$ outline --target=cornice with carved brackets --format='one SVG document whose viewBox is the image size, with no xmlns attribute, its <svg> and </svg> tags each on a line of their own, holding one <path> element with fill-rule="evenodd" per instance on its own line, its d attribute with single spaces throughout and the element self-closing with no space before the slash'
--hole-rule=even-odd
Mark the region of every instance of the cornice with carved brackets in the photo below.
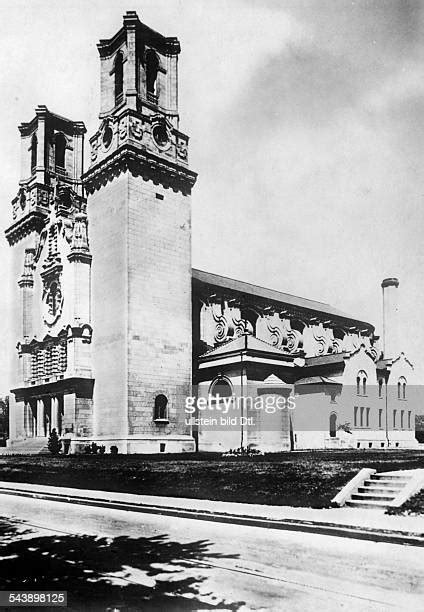
<svg viewBox="0 0 424 612">
<path fill-rule="evenodd" d="M 5 231 L 6 238 L 11 246 L 19 241 L 26 236 L 34 232 L 40 233 L 44 227 L 48 219 L 48 215 L 46 211 L 39 208 L 29 213 L 24 217 L 20 219 Z"/>
<path fill-rule="evenodd" d="M 154 182 L 181 192 L 186 195 L 190 194 L 197 178 L 197 173 L 163 158 L 157 156 L 150 152 L 131 145 L 127 143 L 118 149 L 98 164 L 87 171 L 83 177 L 85 189 L 90 195 L 127 170 L 135 176 L 141 176 L 146 180 L 150 180 Z"/>
</svg>

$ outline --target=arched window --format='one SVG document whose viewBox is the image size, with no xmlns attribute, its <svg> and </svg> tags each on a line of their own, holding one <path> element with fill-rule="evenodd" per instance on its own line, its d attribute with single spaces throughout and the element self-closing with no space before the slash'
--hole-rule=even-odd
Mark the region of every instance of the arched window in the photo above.
<svg viewBox="0 0 424 612">
<path fill-rule="evenodd" d="M 213 382 L 210 388 L 209 395 L 214 398 L 225 398 L 233 396 L 233 392 L 232 388 L 230 384 L 226 379 L 222 378 L 218 378 L 217 380 Z"/>
<path fill-rule="evenodd" d="M 37 150 L 38 140 L 36 134 L 33 134 L 31 141 L 31 149 L 30 147 L 31 155 L 31 172 L 34 172 L 35 169 L 37 164 Z"/>
<path fill-rule="evenodd" d="M 166 396 L 162 394 L 160 394 L 155 397 L 154 410 L 154 420 L 158 421 L 168 420 L 168 412 L 167 410 L 168 400 Z"/>
<path fill-rule="evenodd" d="M 155 52 L 151 49 L 146 51 L 145 60 L 146 84 L 147 94 L 156 95 L 156 83 L 157 75 L 159 68 L 159 63 L 158 58 Z"/>
<path fill-rule="evenodd" d="M 378 381 L 378 394 L 379 398 L 383 398 L 382 397 L 383 381 L 384 380 L 380 378 Z"/>
<path fill-rule="evenodd" d="M 358 373 L 356 381 L 357 385 L 357 395 L 363 395 L 365 396 L 367 392 L 367 375 L 365 371 L 362 370 L 358 372 Z"/>
<path fill-rule="evenodd" d="M 63 134 L 59 132 L 55 137 L 55 168 L 65 169 L 65 160 L 66 140 Z"/>
<path fill-rule="evenodd" d="M 330 414 L 329 421 L 329 433 L 330 437 L 336 437 L 337 429 L 337 414 L 333 412 Z"/>
<path fill-rule="evenodd" d="M 116 56 L 114 71 L 115 77 L 115 105 L 121 104 L 123 97 L 123 55 L 121 51 Z"/>
<path fill-rule="evenodd" d="M 397 384 L 398 392 L 398 399 L 406 399 L 406 380 L 404 377 L 400 377 L 398 381 L 398 386 Z"/>
</svg>

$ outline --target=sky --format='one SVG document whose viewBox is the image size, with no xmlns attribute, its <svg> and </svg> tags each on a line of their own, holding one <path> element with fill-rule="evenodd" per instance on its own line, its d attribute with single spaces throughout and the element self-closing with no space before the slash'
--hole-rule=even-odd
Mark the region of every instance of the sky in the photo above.
<svg viewBox="0 0 424 612">
<path fill-rule="evenodd" d="M 11 222 L 11 201 L 18 189 L 20 160 L 19 123 L 32 119 L 36 105 L 43 104 L 60 115 L 85 122 L 89 136 L 97 130 L 99 106 L 99 62 L 96 44 L 99 39 L 111 37 L 121 26 L 124 12 L 136 9 L 141 20 L 164 35 L 179 37 L 182 50 L 179 61 L 180 129 L 190 136 L 190 165 L 200 175 L 193 191 L 193 263 L 194 267 L 328 303 L 382 329 L 381 281 L 386 277 L 398 276 L 403 349 L 419 371 L 424 373 L 424 331 L 423 318 L 424 276 L 424 166 L 424 2 L 403 0 L 149 0 L 126 2 L 119 0 L 0 0 L 0 135 L 0 225 L 4 230 Z M 0 344 L 0 396 L 9 388 L 8 354 L 14 341 L 10 336 L 8 322 L 15 305 L 11 300 L 9 271 L 10 249 L 5 239 L 0 239 L 0 316 L 3 340 Z"/>
</svg>

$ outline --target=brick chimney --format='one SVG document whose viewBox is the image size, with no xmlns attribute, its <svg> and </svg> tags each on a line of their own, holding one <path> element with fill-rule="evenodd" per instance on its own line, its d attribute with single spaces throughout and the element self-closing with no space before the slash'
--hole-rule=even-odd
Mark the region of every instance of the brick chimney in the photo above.
<svg viewBox="0 0 424 612">
<path fill-rule="evenodd" d="M 382 281 L 381 285 L 383 293 L 383 350 L 384 358 L 388 359 L 397 357 L 399 353 L 398 308 L 398 294 L 399 280 L 396 278 L 387 278 Z"/>
</svg>

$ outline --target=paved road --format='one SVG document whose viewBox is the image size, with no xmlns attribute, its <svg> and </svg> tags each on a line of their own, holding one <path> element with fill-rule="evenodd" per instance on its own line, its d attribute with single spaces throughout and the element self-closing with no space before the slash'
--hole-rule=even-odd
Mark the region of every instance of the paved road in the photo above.
<svg viewBox="0 0 424 612">
<path fill-rule="evenodd" d="M 0 515 L 12 519 L 19 532 L 10 537 L 8 547 L 0 549 L 0 576 L 23 575 L 26 584 L 30 584 L 30 574 L 38 571 L 38 585 L 43 586 L 43 575 L 62 580 L 62 587 L 76 592 L 97 609 L 106 609 L 104 600 L 123 610 L 125 600 L 130 610 L 204 610 L 208 609 L 245 611 L 252 610 L 298 611 L 319 610 L 424 610 L 424 551 L 419 548 L 325 536 L 229 525 L 185 519 L 94 508 L 55 502 L 0 495 Z M 118 589 L 121 604 L 115 603 Z M 103 602 L 98 594 L 100 589 L 104 593 Z M 10 588 L 2 583 L 0 577 L 0 588 Z M 24 570 L 16 564 L 25 562 Z"/>
</svg>

